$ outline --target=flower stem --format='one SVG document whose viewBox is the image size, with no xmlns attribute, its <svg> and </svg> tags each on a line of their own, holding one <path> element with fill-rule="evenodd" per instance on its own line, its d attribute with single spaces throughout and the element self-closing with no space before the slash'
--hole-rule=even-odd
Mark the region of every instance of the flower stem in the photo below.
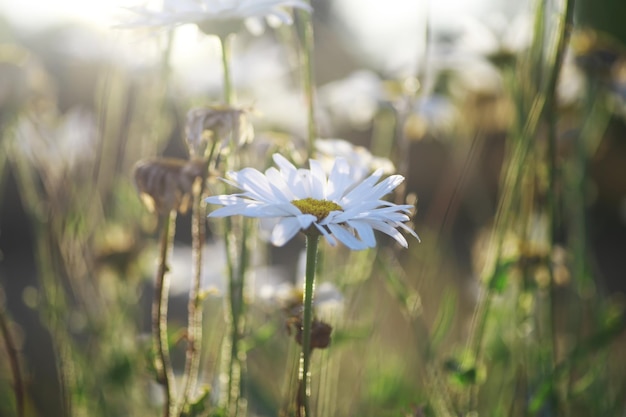
<svg viewBox="0 0 626 417">
<path fill-rule="evenodd" d="M 229 315 L 227 319 L 230 323 L 230 340 L 225 345 L 228 365 L 227 391 L 227 403 L 232 416 L 245 415 L 245 401 L 241 401 L 245 384 L 246 356 L 245 352 L 241 347 L 241 342 L 245 327 L 245 302 L 244 298 L 245 276 L 249 260 L 249 255 L 247 247 L 249 236 L 247 219 L 239 218 L 232 222 L 227 218 L 227 246 L 229 269 L 229 290 L 228 294 L 229 302 Z"/>
<path fill-rule="evenodd" d="M 192 216 L 192 237 L 193 265 L 194 271 L 193 276 L 193 280 L 189 295 L 188 310 L 187 346 L 184 376 L 185 381 L 181 407 L 183 408 L 193 400 L 192 396 L 196 385 L 199 370 L 200 354 L 198 343 L 202 338 L 202 309 L 200 308 L 201 297 L 200 292 L 202 265 L 202 253 L 205 236 L 205 227 L 206 219 L 204 213 L 203 198 L 204 184 L 202 184 L 201 189 L 198 193 L 194 195 L 194 202 Z"/>
<path fill-rule="evenodd" d="M 248 264 L 247 242 L 248 236 L 245 219 L 232 220 L 226 217 L 225 222 L 224 240 L 226 248 L 226 258 L 229 283 L 227 321 L 230 325 L 230 340 L 225 340 L 223 348 L 224 364 L 227 368 L 227 381 L 225 389 L 225 398 L 223 398 L 231 415 L 236 416 L 245 413 L 245 401 L 241 401 L 244 382 L 243 375 L 245 371 L 245 353 L 241 348 L 241 335 L 243 334 L 245 325 L 243 292 L 245 287 L 245 275 Z M 232 84 L 230 67 L 232 35 L 219 36 L 222 48 L 223 84 L 224 104 L 231 106 L 235 100 Z M 236 138 L 232 138 L 226 167 L 231 169 L 237 165 L 236 144 Z"/>
<path fill-rule="evenodd" d="M 223 86 L 224 102 L 227 105 L 231 105 L 234 101 L 234 91 L 232 87 L 232 83 L 230 70 L 231 48 L 231 35 L 225 35 L 219 37 L 221 45 L 222 51 L 223 82 Z"/>
<path fill-rule="evenodd" d="M 298 412 L 304 411 L 302 417 L 311 417 L 310 408 L 310 363 L 312 351 L 310 347 L 312 321 L 313 317 L 312 306 L 315 277 L 316 265 L 319 239 L 319 235 L 306 234 L 306 268 L 303 305 L 304 303 L 303 320 L 302 351 L 300 375 L 300 380 L 298 396 Z"/>
<path fill-rule="evenodd" d="M 303 79 L 308 111 L 308 121 L 307 152 L 309 158 L 313 155 L 314 147 L 314 142 L 317 137 L 317 128 L 315 116 L 315 97 L 314 92 L 315 88 L 314 73 L 314 62 L 313 58 L 314 44 L 312 17 L 310 13 L 305 11 L 297 11 L 302 25 L 298 25 L 300 38 L 304 52 L 303 57 Z"/>
<path fill-rule="evenodd" d="M 165 397 L 165 401 L 163 415 L 166 417 L 171 417 L 175 415 L 175 391 L 174 380 L 169 351 L 167 328 L 167 318 L 169 291 L 169 278 L 167 274 L 169 268 L 167 264 L 167 260 L 168 252 L 172 244 L 175 231 L 176 211 L 171 211 L 168 217 L 163 216 L 163 221 L 160 244 L 159 261 L 155 284 L 155 295 L 153 300 L 152 313 L 152 320 L 154 343 L 157 356 L 155 363 L 158 382 L 163 385 Z"/>
</svg>

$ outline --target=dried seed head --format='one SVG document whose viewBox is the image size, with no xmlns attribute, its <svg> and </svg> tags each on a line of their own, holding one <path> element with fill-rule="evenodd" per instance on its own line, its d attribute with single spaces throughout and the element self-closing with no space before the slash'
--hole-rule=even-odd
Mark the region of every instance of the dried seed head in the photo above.
<svg viewBox="0 0 626 417">
<path fill-rule="evenodd" d="M 172 209 L 184 214 L 188 211 L 192 193 L 199 192 L 199 188 L 206 175 L 207 169 L 207 161 L 200 159 L 187 160 L 171 158 L 158 158 L 139 161 L 136 165 L 134 174 L 136 187 L 142 200 L 150 211 L 155 211 L 161 214 L 168 214 Z"/>
<path fill-rule="evenodd" d="M 321 349 L 327 348 L 330 344 L 331 340 L 332 326 L 324 322 L 317 319 L 314 319 L 312 323 L 311 330 L 310 348 L 312 350 L 316 348 Z M 291 336 L 291 327 L 295 328 L 295 334 L 294 336 L 297 343 L 302 346 L 303 328 L 302 317 L 293 317 L 288 320 L 288 332 Z"/>
<path fill-rule="evenodd" d="M 230 141 L 235 141 L 237 145 L 242 145 L 250 141 L 253 136 L 253 131 L 252 126 L 247 119 L 248 109 L 244 109 L 225 106 L 211 106 L 211 107 L 191 109 L 187 114 L 186 129 L 186 140 L 189 148 L 192 155 L 202 155 L 207 145 L 216 141 L 221 142 L 221 147 L 225 147 Z"/>
</svg>

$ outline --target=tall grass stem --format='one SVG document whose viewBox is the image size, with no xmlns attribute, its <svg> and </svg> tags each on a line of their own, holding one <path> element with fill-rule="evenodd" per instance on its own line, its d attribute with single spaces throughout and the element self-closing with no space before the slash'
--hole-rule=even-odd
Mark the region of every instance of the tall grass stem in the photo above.
<svg viewBox="0 0 626 417">
<path fill-rule="evenodd" d="M 13 379 L 13 387 L 14 391 L 17 417 L 24 417 L 24 381 L 19 361 L 17 348 L 11 331 L 9 328 L 9 322 L 2 305 L 0 305 L 0 334 L 2 335 L 7 353 Z"/>
</svg>

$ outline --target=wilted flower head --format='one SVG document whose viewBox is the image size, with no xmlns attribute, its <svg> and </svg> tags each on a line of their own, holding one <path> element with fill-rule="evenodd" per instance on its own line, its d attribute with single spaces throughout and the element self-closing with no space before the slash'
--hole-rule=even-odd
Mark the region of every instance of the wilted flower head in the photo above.
<svg viewBox="0 0 626 417">
<path fill-rule="evenodd" d="M 332 326 L 324 321 L 314 318 L 311 324 L 310 349 L 326 349 L 331 343 Z M 294 338 L 298 344 L 302 346 L 303 342 L 303 321 L 301 316 L 293 316 L 287 322 L 287 328 L 289 336 L 294 332 Z"/>
<path fill-rule="evenodd" d="M 286 316 L 286 325 L 288 334 L 293 336 L 298 344 L 302 345 L 303 324 L 302 320 L 303 308 L 303 302 L 302 285 L 298 286 L 285 282 L 275 285 L 267 285 L 263 287 L 261 295 L 265 302 L 269 303 L 273 306 L 280 306 Z M 336 311 L 343 306 L 343 296 L 337 287 L 329 282 L 324 282 L 320 285 L 315 287 L 315 295 L 313 301 L 316 316 L 321 313 L 321 316 L 328 316 L 329 311 Z M 311 336 L 311 348 L 316 348 L 323 349 L 329 346 L 331 340 L 332 326 L 326 321 L 315 318 L 312 323 Z"/>
<path fill-rule="evenodd" d="M 187 114 L 186 127 L 186 140 L 191 153 L 194 155 L 202 155 L 208 143 L 215 141 L 219 141 L 222 147 L 226 147 L 231 140 L 240 145 L 250 141 L 253 136 L 253 130 L 252 125 L 248 122 L 247 117 L 248 110 L 244 109 L 227 106 L 211 106 L 211 107 L 191 109 Z"/>
<path fill-rule="evenodd" d="M 165 0 L 162 10 L 152 10 L 146 5 L 129 9 L 140 16 L 139 19 L 121 26 L 125 27 L 154 27 L 179 25 L 189 23 L 194 23 L 206 33 L 222 35 L 237 31 L 241 23 L 245 23 L 251 31 L 258 32 L 259 25 L 256 19 L 267 17 L 278 23 L 291 24 L 292 18 L 286 8 L 291 7 L 311 11 L 310 5 L 302 0 Z"/>
<path fill-rule="evenodd" d="M 409 244 L 397 228 L 401 228 L 416 238 L 417 234 L 404 223 L 408 221 L 413 205 L 397 205 L 380 199 L 399 185 L 405 179 L 399 175 L 393 175 L 379 182 L 383 174 L 381 169 L 362 181 L 354 181 L 349 163 L 343 158 L 338 158 L 328 176 L 319 161 L 310 159 L 310 169 L 298 169 L 278 153 L 272 157 L 279 169 L 272 167 L 266 170 L 264 174 L 253 168 L 246 168 L 237 172 L 229 172 L 227 182 L 243 191 L 239 194 L 214 196 L 207 198 L 206 202 L 225 206 L 211 213 L 209 217 L 220 217 L 239 215 L 278 220 L 272 228 L 270 240 L 275 245 L 282 246 L 300 231 L 310 234 L 320 233 L 333 247 L 339 241 L 354 251 L 376 246 L 374 230 L 378 230 L 392 237 L 405 248 Z"/>
<path fill-rule="evenodd" d="M 185 160 L 172 158 L 157 158 L 139 161 L 135 168 L 135 184 L 142 200 L 150 211 L 155 211 L 161 214 L 167 214 L 173 209 L 185 214 L 188 210 L 194 188 L 199 186 L 206 176 L 207 168 L 207 161 L 200 159 Z"/>
<path fill-rule="evenodd" d="M 330 172 L 337 158 L 344 158 L 350 165 L 350 171 L 355 181 L 361 180 L 378 169 L 382 169 L 383 174 L 388 175 L 395 172 L 395 165 L 387 158 L 373 156 L 370 151 L 363 147 L 354 145 L 344 139 L 316 139 L 315 146 L 318 158 L 327 172 Z"/>
</svg>

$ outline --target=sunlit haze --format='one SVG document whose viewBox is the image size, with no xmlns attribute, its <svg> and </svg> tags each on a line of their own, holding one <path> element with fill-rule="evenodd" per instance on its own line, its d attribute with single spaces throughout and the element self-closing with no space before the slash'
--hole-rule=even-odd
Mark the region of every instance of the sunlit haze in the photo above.
<svg viewBox="0 0 626 417">
<path fill-rule="evenodd" d="M 397 75 L 413 72 L 425 45 L 425 29 L 427 20 L 435 30 L 456 25 L 467 16 L 487 13 L 486 4 L 490 5 L 490 11 L 494 10 L 498 0 L 462 0 L 422 1 L 388 0 L 384 2 L 377 0 L 336 0 L 331 3 L 333 12 L 344 29 L 344 37 L 349 49 L 358 54 L 376 68 Z M 123 7 L 138 4 L 140 0 L 122 0 L 118 1 L 100 0 L 60 0 L 45 2 L 38 0 L 10 0 L 0 3 L 0 14 L 19 30 L 29 33 L 66 23 L 78 23 L 90 27 L 107 42 L 106 53 L 124 57 L 133 65 L 148 64 L 158 58 L 159 44 L 153 42 L 154 32 L 114 29 L 124 16 L 129 17 L 129 12 Z M 195 27 L 190 24 L 177 29 L 172 61 L 175 71 L 184 78 L 193 79 L 196 87 L 210 82 L 209 78 L 220 78 L 218 73 L 211 74 L 212 69 L 205 67 L 206 59 L 212 55 L 219 56 L 219 48 L 213 40 L 199 35 Z M 197 54 L 198 42 L 204 42 L 202 57 Z M 79 39 L 71 39 L 79 44 L 74 50 L 81 51 L 84 43 Z M 99 53 L 87 49 L 81 53 Z"/>
</svg>

